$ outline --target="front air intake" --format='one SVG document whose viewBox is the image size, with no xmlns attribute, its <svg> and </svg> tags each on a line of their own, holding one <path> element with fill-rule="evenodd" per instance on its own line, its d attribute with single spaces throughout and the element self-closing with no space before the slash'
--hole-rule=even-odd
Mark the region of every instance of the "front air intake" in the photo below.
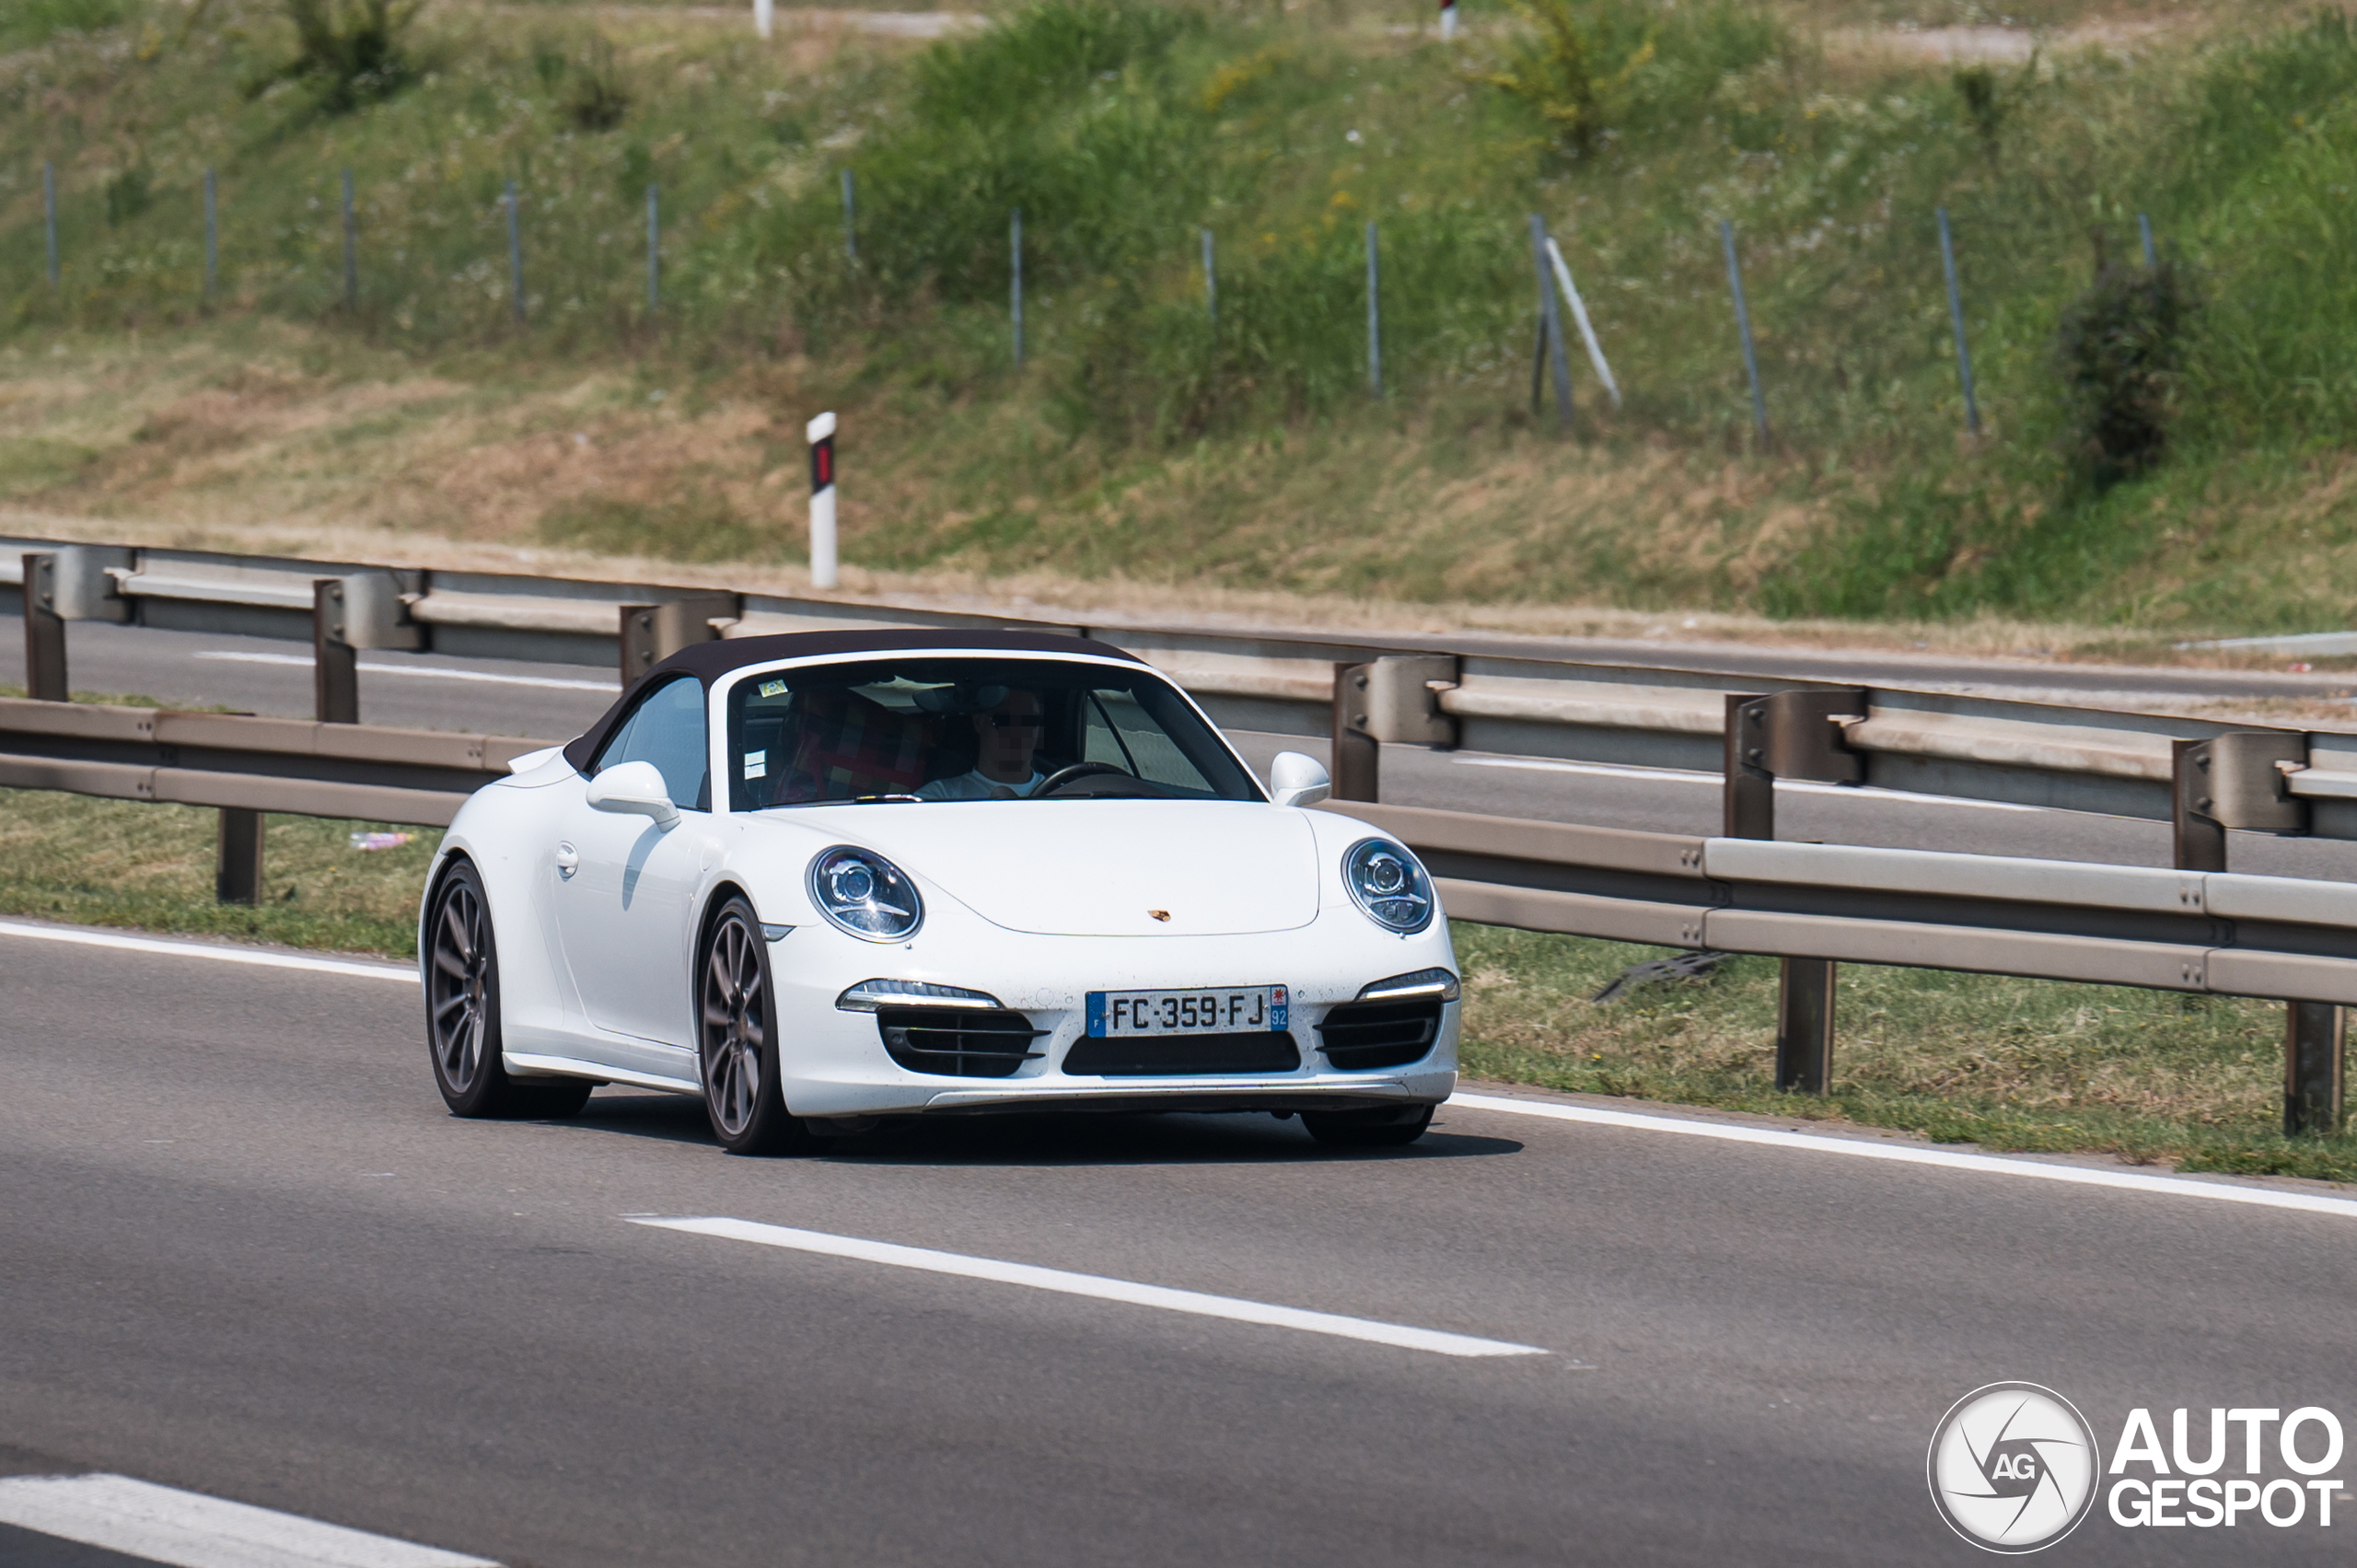
<svg viewBox="0 0 2357 1568">
<path fill-rule="evenodd" d="M 1062 1069 L 1067 1074 L 1104 1076 L 1143 1076 L 1291 1073 L 1301 1065 L 1300 1052 L 1292 1034 L 1283 1031 L 1155 1037 L 1081 1038 L 1066 1051 Z"/>
<path fill-rule="evenodd" d="M 1342 1071 L 1370 1070 L 1408 1064 L 1430 1053 L 1438 1037 L 1444 1003 L 1435 998 L 1399 1002 L 1353 1002 L 1330 1007 L 1318 1028 L 1324 1051 L 1332 1066 Z"/>
<path fill-rule="evenodd" d="M 1028 1049 L 1045 1031 L 1034 1028 L 1026 1015 L 1004 1009 L 952 1010 L 936 1007 L 886 1007 L 877 1009 L 878 1028 L 887 1051 L 896 1063 L 911 1072 L 970 1077 L 1005 1077 L 1014 1074 L 1024 1062 L 1043 1054 Z"/>
</svg>

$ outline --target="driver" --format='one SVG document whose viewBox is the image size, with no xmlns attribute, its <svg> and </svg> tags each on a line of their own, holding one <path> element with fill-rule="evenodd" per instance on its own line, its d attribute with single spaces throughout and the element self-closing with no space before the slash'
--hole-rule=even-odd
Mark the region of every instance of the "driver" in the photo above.
<svg viewBox="0 0 2357 1568">
<path fill-rule="evenodd" d="M 1043 705 L 1035 691 L 1010 688 L 992 709 L 970 716 L 979 742 L 976 767 L 967 772 L 923 784 L 915 792 L 920 798 L 930 800 L 975 800 L 1028 797 L 1046 778 L 1034 764 L 1044 729 Z"/>
</svg>

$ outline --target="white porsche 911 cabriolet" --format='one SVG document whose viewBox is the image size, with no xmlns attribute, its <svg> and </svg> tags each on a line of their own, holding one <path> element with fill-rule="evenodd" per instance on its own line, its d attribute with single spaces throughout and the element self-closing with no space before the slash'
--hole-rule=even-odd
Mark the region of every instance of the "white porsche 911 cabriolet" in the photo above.
<svg viewBox="0 0 2357 1568">
<path fill-rule="evenodd" d="M 1343 815 L 1303 808 L 1327 796 L 1324 769 L 1298 753 L 1276 759 L 1272 798 L 1189 697 L 1143 661 L 1092 640 L 1022 633 L 818 633 L 704 643 L 659 663 L 586 736 L 525 758 L 462 806 L 435 856 L 421 910 L 420 949 L 434 1073 L 459 1116 L 571 1115 L 600 1082 L 702 1095 L 721 1144 L 742 1154 L 811 1149 L 904 1116 L 1044 1109 L 1296 1113 L 1321 1142 L 1364 1146 L 1411 1143 L 1454 1088 L 1459 987 L 1447 928 L 1429 877 L 1410 851 Z"/>
</svg>

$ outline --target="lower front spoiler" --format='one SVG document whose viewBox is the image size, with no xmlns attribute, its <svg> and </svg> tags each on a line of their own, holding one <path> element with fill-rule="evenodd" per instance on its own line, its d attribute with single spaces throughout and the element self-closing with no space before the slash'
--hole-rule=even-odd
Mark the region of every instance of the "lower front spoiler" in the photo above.
<svg viewBox="0 0 2357 1568">
<path fill-rule="evenodd" d="M 1086 1089 L 1037 1092 L 946 1091 L 935 1097 L 920 1115 L 1072 1112 L 1077 1113 L 1163 1112 L 1343 1112 L 1439 1104 L 1447 1098 L 1393 1081 L 1352 1085 L 1349 1089 L 1234 1086 L 1186 1089 L 1162 1086 L 1127 1090 Z"/>
</svg>

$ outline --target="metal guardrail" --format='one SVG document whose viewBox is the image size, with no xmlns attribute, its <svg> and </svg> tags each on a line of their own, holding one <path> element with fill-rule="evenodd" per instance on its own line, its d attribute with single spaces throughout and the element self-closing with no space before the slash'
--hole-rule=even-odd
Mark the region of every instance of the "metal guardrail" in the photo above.
<svg viewBox="0 0 2357 1568">
<path fill-rule="evenodd" d="M 625 679 L 691 641 L 772 632 L 865 626 L 1004 627 L 1084 631 L 1130 649 L 1179 680 L 1224 726 L 1333 739 L 1335 808 L 1382 825 L 1425 856 L 1456 914 L 1476 921 L 1669 946 L 1781 957 L 1777 1083 L 1821 1092 L 1832 1073 L 1836 963 L 1852 960 L 2285 999 L 2287 1131 L 2340 1126 L 2345 1004 L 2357 1004 L 2357 885 L 2228 875 L 2228 830 L 2357 838 L 2357 737 L 1873 687 L 1461 654 L 1406 653 L 1306 638 L 1071 624 L 668 587 L 388 569 L 275 559 L 0 539 L 0 575 L 16 564 L 35 700 L 0 703 L 0 784 L 221 807 L 221 896 L 250 900 L 260 884 L 260 814 L 270 811 L 441 824 L 511 757 L 550 742 L 357 726 L 356 649 L 408 647 L 481 656 L 618 664 Z M 1782 777 L 2171 820 L 2175 870 L 1774 842 L 1774 782 Z M 1717 839 L 1641 833 L 1378 805 L 1380 742 L 1719 772 L 1726 831 Z M 65 627 L 77 619 L 312 640 L 318 674 L 318 723 L 65 704 Z"/>
<path fill-rule="evenodd" d="M 1405 653 L 1369 643 L 1136 626 L 1103 626 L 660 585 L 506 575 L 0 537 L 0 602 L 23 605 L 34 694 L 64 695 L 66 628 L 80 620 L 312 641 L 320 668 L 319 718 L 356 720 L 356 650 L 424 649 L 466 656 L 618 666 L 626 679 L 690 641 L 780 632 L 885 626 L 1082 631 L 1128 648 L 1176 678 L 1226 727 L 1312 738 L 1338 736 L 1338 794 L 1372 799 L 1377 742 L 1450 746 L 1499 754 L 1717 772 L 1724 771 L 1730 701 L 1741 698 L 1742 767 L 1782 777 L 2172 821 L 2192 854 L 2231 829 L 2357 840 L 2357 735 L 2082 708 L 1891 688 L 1462 653 Z"/>
</svg>

